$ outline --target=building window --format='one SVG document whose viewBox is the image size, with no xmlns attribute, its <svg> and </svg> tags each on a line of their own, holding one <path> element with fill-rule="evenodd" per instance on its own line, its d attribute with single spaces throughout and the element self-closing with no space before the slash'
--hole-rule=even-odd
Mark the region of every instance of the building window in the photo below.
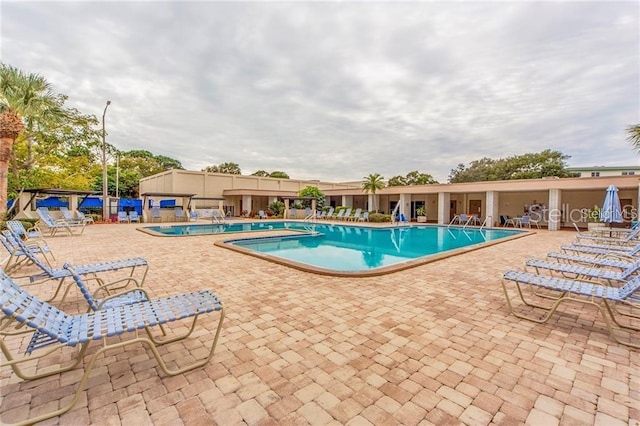
<svg viewBox="0 0 640 426">
<path fill-rule="evenodd" d="M 592 171 L 594 172 L 591 172 L 591 177 L 598 177 L 600 176 L 600 172 L 596 171 Z"/>
<path fill-rule="evenodd" d="M 623 171 L 622 174 L 624 176 L 630 176 L 635 175 L 635 171 Z"/>
</svg>

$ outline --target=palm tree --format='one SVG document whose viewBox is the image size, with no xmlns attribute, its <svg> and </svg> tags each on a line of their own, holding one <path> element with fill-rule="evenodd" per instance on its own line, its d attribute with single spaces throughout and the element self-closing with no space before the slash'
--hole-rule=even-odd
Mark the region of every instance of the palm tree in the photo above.
<svg viewBox="0 0 640 426">
<path fill-rule="evenodd" d="M 375 174 L 371 174 L 365 177 L 362 183 L 362 188 L 364 192 L 374 195 L 373 201 L 374 207 L 375 207 L 375 195 L 377 191 L 385 187 L 384 178 L 380 174 L 376 173 Z M 372 210 L 376 211 L 375 208 Z"/>
<path fill-rule="evenodd" d="M 628 140 L 639 153 L 640 151 L 640 124 L 636 124 L 636 125 L 629 126 L 627 129 L 628 136 Z"/>
<path fill-rule="evenodd" d="M 34 129 L 38 124 L 39 120 L 62 116 L 61 99 L 54 95 L 51 89 L 51 85 L 42 77 L 36 74 L 26 74 L 14 67 L 0 63 L 0 217 L 3 217 L 6 212 L 8 189 L 8 176 L 9 166 L 14 144 L 20 135 L 24 135 L 26 121 L 28 130 Z"/>
</svg>

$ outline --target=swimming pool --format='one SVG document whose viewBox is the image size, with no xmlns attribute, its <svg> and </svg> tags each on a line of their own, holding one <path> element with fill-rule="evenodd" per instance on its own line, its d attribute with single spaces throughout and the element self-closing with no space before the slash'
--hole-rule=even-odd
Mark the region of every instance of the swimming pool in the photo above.
<svg viewBox="0 0 640 426">
<path fill-rule="evenodd" d="M 309 231 L 302 235 L 266 237 L 245 239 L 236 239 L 214 243 L 217 245 L 314 273 L 338 276 L 368 276 L 379 275 L 419 265 L 493 244 L 524 236 L 531 233 L 519 230 L 489 229 L 480 229 L 440 226 L 411 226 L 378 228 L 359 226 L 280 222 L 284 228 L 275 228 L 277 222 L 273 222 L 274 229 L 295 229 Z"/>
</svg>

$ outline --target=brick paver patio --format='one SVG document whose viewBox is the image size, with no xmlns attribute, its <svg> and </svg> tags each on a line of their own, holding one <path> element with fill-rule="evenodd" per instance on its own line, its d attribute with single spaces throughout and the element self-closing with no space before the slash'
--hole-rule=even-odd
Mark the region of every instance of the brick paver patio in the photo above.
<svg viewBox="0 0 640 426">
<path fill-rule="evenodd" d="M 155 237 L 136 231 L 138 225 L 90 225 L 82 236 L 48 238 L 59 262 L 85 263 L 136 255 L 147 258 L 151 266 L 145 287 L 156 297 L 209 287 L 226 303 L 227 315 L 216 354 L 208 366 L 174 377 L 164 377 L 147 349 L 139 345 L 109 352 L 99 359 L 80 402 L 69 412 L 44 424 L 204 425 L 337 424 L 365 425 L 420 424 L 569 424 L 638 425 L 640 417 L 640 352 L 613 342 L 593 309 L 565 304 L 547 325 L 538 325 L 509 315 L 500 284 L 502 272 L 522 265 L 528 257 L 541 257 L 572 239 L 574 233 L 538 231 L 535 235 L 377 278 L 335 278 L 302 272 L 212 245 L 229 236 Z M 81 369 L 28 383 L 18 378 L 6 367 L 0 372 L 2 422 L 12 422 L 56 408 L 69 400 L 81 375 Z M 199 352 L 217 323 L 216 314 L 202 319 L 196 338 L 173 347 L 169 358 L 177 362 Z M 64 310 L 76 312 L 83 308 L 75 288 Z"/>
</svg>

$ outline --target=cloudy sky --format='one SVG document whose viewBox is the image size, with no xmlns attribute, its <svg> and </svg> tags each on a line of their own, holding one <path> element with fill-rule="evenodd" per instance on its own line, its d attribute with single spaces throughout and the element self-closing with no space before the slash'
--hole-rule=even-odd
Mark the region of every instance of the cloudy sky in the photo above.
<svg viewBox="0 0 640 426">
<path fill-rule="evenodd" d="M 179 160 L 186 169 L 199 170 L 209 165 L 235 161 L 246 175 L 260 169 L 285 171 L 294 178 L 335 181 L 358 180 L 373 172 L 388 177 L 419 169 L 444 183 L 455 166 L 485 157 L 500 158 L 553 148 L 571 156 L 569 166 L 639 165 L 639 159 L 626 140 L 626 127 L 640 122 L 640 4 L 636 2 L 401 2 L 148 2 L 23 2 L 3 1 L 0 5 L 0 60 L 26 72 L 43 74 L 54 86 L 56 92 L 70 96 L 67 105 L 101 118 L 106 101 L 111 99 L 106 121 L 109 142 L 121 150 L 144 149 Z"/>
</svg>

